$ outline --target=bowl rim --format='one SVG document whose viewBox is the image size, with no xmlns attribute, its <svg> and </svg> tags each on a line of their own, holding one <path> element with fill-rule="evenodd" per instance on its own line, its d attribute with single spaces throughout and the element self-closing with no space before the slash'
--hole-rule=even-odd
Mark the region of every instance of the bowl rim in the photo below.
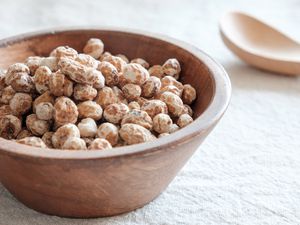
<svg viewBox="0 0 300 225">
<path fill-rule="evenodd" d="M 36 147 L 20 144 L 0 137 L 0 153 L 11 154 L 24 157 L 35 158 L 62 159 L 95 159 L 116 157 L 134 154 L 150 154 L 154 152 L 164 150 L 164 148 L 182 144 L 189 141 L 196 136 L 214 127 L 214 126 L 222 116 L 228 107 L 231 96 L 231 83 L 227 73 L 221 65 L 213 59 L 206 53 L 194 46 L 185 42 L 163 35 L 140 30 L 115 27 L 98 27 L 63 27 L 32 32 L 17 35 L 0 40 L 0 47 L 5 46 L 38 36 L 68 32 L 103 31 L 114 32 L 137 35 L 157 39 L 176 46 L 188 52 L 203 62 L 207 67 L 211 74 L 214 84 L 214 94 L 208 106 L 203 113 L 187 126 L 170 135 L 158 139 L 154 141 L 127 146 L 113 148 L 113 149 L 101 151 L 97 150 L 78 150 L 74 151 L 66 150 L 41 149 Z"/>
</svg>

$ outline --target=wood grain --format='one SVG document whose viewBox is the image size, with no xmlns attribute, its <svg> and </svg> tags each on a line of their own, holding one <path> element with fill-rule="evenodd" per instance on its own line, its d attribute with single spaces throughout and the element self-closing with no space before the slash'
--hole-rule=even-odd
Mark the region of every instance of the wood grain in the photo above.
<svg viewBox="0 0 300 225">
<path fill-rule="evenodd" d="M 17 61 L 22 61 L 30 55 L 47 55 L 54 48 L 60 45 L 68 45 L 80 51 L 87 40 L 92 37 L 100 38 L 104 41 L 106 50 L 114 54 L 125 53 L 129 58 L 142 57 L 152 64 L 162 64 L 167 58 L 176 57 L 182 65 L 182 82 L 191 83 L 197 89 L 198 97 L 193 106 L 195 121 L 188 126 L 173 134 L 155 141 L 131 146 L 121 147 L 106 151 L 86 151 L 44 150 L 0 139 L 0 179 L 2 184 L 19 200 L 29 207 L 44 213 L 69 217 L 89 217 L 110 216 L 130 211 L 143 206 L 159 195 L 168 185 L 220 119 L 228 106 L 231 90 L 230 82 L 226 73 L 222 67 L 201 51 L 187 44 L 162 36 L 138 32 L 90 28 L 92 29 L 72 29 L 56 31 L 48 31 L 18 36 L 0 41 L 0 64 L 2 68 Z"/>
</svg>

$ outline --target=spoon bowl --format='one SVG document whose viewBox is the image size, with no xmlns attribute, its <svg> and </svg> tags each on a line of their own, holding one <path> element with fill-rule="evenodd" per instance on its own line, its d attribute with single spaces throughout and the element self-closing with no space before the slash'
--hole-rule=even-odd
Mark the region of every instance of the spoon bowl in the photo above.
<svg viewBox="0 0 300 225">
<path fill-rule="evenodd" d="M 230 12 L 223 16 L 220 21 L 220 30 L 221 36 L 226 46 L 241 59 L 247 63 L 256 67 L 273 72 L 288 75 L 300 75 L 300 43 L 299 43 L 281 32 L 257 19 L 244 13 L 236 12 Z"/>
</svg>

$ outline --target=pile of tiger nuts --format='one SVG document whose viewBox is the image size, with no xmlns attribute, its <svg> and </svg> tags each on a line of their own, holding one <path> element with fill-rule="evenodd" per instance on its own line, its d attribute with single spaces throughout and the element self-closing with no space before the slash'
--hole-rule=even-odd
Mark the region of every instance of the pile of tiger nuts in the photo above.
<svg viewBox="0 0 300 225">
<path fill-rule="evenodd" d="M 90 38 L 83 49 L 83 53 L 79 53 L 74 49 L 67 46 L 60 46 L 54 49 L 48 57 L 31 56 L 22 63 L 16 63 L 8 67 L 6 71 L 0 71 L 0 134 L 2 138 L 13 140 L 19 143 L 44 148 L 78 150 L 100 150 L 150 141 L 170 134 L 187 125 L 193 121 L 191 105 L 196 98 L 196 91 L 191 85 L 182 83 L 178 81 L 181 69 L 179 63 L 175 58 L 169 59 L 162 65 L 154 65 L 150 67 L 149 63 L 140 57 L 130 60 L 123 54 L 114 55 L 104 51 L 104 44 L 100 39 Z"/>
</svg>

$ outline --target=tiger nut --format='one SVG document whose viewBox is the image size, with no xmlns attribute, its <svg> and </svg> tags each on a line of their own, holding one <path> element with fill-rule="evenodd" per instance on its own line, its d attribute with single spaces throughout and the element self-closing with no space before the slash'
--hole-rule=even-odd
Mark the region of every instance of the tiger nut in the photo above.
<svg viewBox="0 0 300 225">
<path fill-rule="evenodd" d="M 160 99 L 161 101 L 165 102 L 168 108 L 168 112 L 173 116 L 179 116 L 183 110 L 183 103 L 180 97 L 170 92 L 165 92 L 161 94 Z"/>
<path fill-rule="evenodd" d="M 14 78 L 17 73 L 29 74 L 30 72 L 29 67 L 22 63 L 16 63 L 11 65 L 10 65 L 7 70 L 5 77 L 5 81 L 6 85 L 10 85 Z"/>
<path fill-rule="evenodd" d="M 130 63 L 126 65 L 125 64 L 123 71 L 123 75 L 127 82 L 130 83 L 136 84 L 141 86 L 142 85 L 149 79 L 149 74 L 147 70 L 139 64 L 135 63 Z"/>
<path fill-rule="evenodd" d="M 45 143 L 48 148 L 54 148 L 53 144 L 52 143 L 52 137 L 54 133 L 54 132 L 49 131 L 45 133 L 44 134 L 42 137 L 43 142 Z"/>
<path fill-rule="evenodd" d="M 84 101 L 86 102 L 82 102 L 76 107 L 78 107 L 79 117 L 82 118 L 91 118 L 97 121 L 101 119 L 103 111 L 101 106 L 95 102 L 93 101 Z"/>
<path fill-rule="evenodd" d="M 104 111 L 103 115 L 105 119 L 109 122 L 116 124 L 120 123 L 120 122 L 126 113 L 129 111 L 128 106 L 122 103 L 115 103 L 107 106 L 104 110 Z"/>
<path fill-rule="evenodd" d="M 49 90 L 49 84 L 50 78 L 52 74 L 51 70 L 46 66 L 41 66 L 36 69 L 34 77 L 34 82 L 36 90 L 41 94 L 42 94 L 46 91 Z"/>
<path fill-rule="evenodd" d="M 115 93 L 112 88 L 108 87 L 104 87 L 98 91 L 98 94 L 95 100 L 104 110 L 108 105 L 119 102 L 118 101 L 117 96 L 116 97 Z"/>
<path fill-rule="evenodd" d="M 50 76 L 49 81 L 49 89 L 51 94 L 55 96 L 65 96 L 69 97 L 72 95 L 73 91 L 73 82 L 67 78 L 64 74 L 59 71 L 57 71 Z"/>
<path fill-rule="evenodd" d="M 158 114 L 153 118 L 153 128 L 156 132 L 160 134 L 163 133 L 169 133 L 171 128 L 172 123 L 173 124 L 172 120 L 169 115 L 162 113 Z"/>
<path fill-rule="evenodd" d="M 107 123 L 102 123 L 97 130 L 96 136 L 100 138 L 103 138 L 107 140 L 113 146 L 117 145 L 117 144 L 119 140 L 119 132 L 118 128 L 114 124 L 106 122 Z"/>
<path fill-rule="evenodd" d="M 97 68 L 98 66 L 98 61 L 93 58 L 92 56 L 84 54 L 78 54 L 76 58 L 75 57 L 75 61 L 76 61 L 85 66 L 93 68 Z"/>
<path fill-rule="evenodd" d="M 88 55 L 92 56 L 93 58 L 98 59 L 100 57 L 104 50 L 104 44 L 100 39 L 94 38 L 90 38 L 92 39 L 89 39 L 83 49 L 83 52 Z"/>
<path fill-rule="evenodd" d="M 53 118 L 54 110 L 54 106 L 49 102 L 43 102 L 39 103 L 36 107 L 36 109 L 35 111 L 38 119 L 43 120 L 51 120 Z"/>
<path fill-rule="evenodd" d="M 69 137 L 80 137 L 80 132 L 77 126 L 73 124 L 65 124 L 57 129 L 56 131 L 52 136 L 52 143 L 55 148 L 61 148 L 62 146 Z"/>
<path fill-rule="evenodd" d="M 121 125 L 128 123 L 138 124 L 139 125 L 144 127 L 149 130 L 153 129 L 152 128 L 152 124 L 153 124 L 151 117 L 147 114 L 147 112 L 141 110 L 135 109 L 134 109 L 125 114 L 122 120 Z"/>
<path fill-rule="evenodd" d="M 110 143 L 106 140 L 102 138 L 96 138 L 96 139 L 92 141 L 88 148 L 90 150 L 100 150 L 111 149 L 112 147 Z"/>
<path fill-rule="evenodd" d="M 119 74 L 117 69 L 110 63 L 106 61 L 102 61 L 98 66 L 98 70 L 101 71 L 102 74 L 105 78 L 105 84 L 109 86 L 113 86 L 118 84 L 119 80 Z"/>
<path fill-rule="evenodd" d="M 41 95 L 34 100 L 33 105 L 33 112 L 36 112 L 36 106 L 40 103 L 45 102 L 49 102 L 53 105 L 55 101 L 53 94 L 52 96 L 51 93 L 48 91 L 47 91 Z"/>
<path fill-rule="evenodd" d="M 133 84 L 129 83 L 131 84 L 125 84 L 127 85 L 123 86 L 122 90 L 125 97 L 127 99 L 130 101 L 137 99 L 141 94 L 142 91 L 140 86 Z"/>
<path fill-rule="evenodd" d="M 26 73 L 22 72 L 18 72 L 20 73 L 15 73 L 14 76 L 13 80 L 10 83 L 11 87 L 17 92 L 25 92 L 30 93 L 28 92 L 33 92 L 35 88 L 33 78 Z"/>
<path fill-rule="evenodd" d="M 15 116 L 11 115 L 6 115 L 1 117 L 0 118 L 0 137 L 7 139 L 12 139 L 16 138 L 18 134 L 21 130 L 21 120 Z"/>
<path fill-rule="evenodd" d="M 185 127 L 186 126 L 192 122 L 193 122 L 193 119 L 190 115 L 186 114 L 181 114 L 183 115 L 180 115 L 177 121 L 177 125 L 181 128 Z"/>
<path fill-rule="evenodd" d="M 17 140 L 22 139 L 26 137 L 29 137 L 33 136 L 32 132 L 30 132 L 30 131 L 26 129 L 22 129 L 19 133 L 16 138 Z"/>
<path fill-rule="evenodd" d="M 179 77 L 180 71 L 181 73 L 181 68 L 179 63 L 177 59 L 173 58 L 169 59 L 164 63 L 162 67 L 163 67 L 164 74 L 166 74 L 166 75 L 174 77 L 176 79 L 180 78 Z"/>
<path fill-rule="evenodd" d="M 138 102 L 134 101 L 133 101 L 129 103 L 128 106 L 129 110 L 136 109 L 141 109 L 141 108 Z"/>
<path fill-rule="evenodd" d="M 30 95 L 26 93 L 16 93 L 11 100 L 10 99 L 9 105 L 11 109 L 13 114 L 16 115 L 22 115 L 26 113 L 31 109 L 32 105 L 32 99 L 31 95 Z"/>
<path fill-rule="evenodd" d="M 162 113 L 166 114 L 168 113 L 168 109 L 166 104 L 163 101 L 159 100 L 149 100 L 142 105 L 141 109 L 146 112 L 152 118 L 158 114 Z"/>
<path fill-rule="evenodd" d="M 156 95 L 159 91 L 161 87 L 161 82 L 159 78 L 152 76 L 143 84 L 142 89 L 142 96 L 147 98 L 151 98 Z"/>
<path fill-rule="evenodd" d="M 146 142 L 152 140 L 153 140 L 153 138 L 151 132 L 147 129 L 137 124 L 133 124 L 127 123 L 125 125 L 124 123 L 119 131 L 119 133 L 121 137 L 128 145 L 135 144 Z"/>
<path fill-rule="evenodd" d="M 74 97 L 75 99 L 80 101 L 93 100 L 97 95 L 97 90 L 90 85 L 84 84 L 76 84 L 74 88 Z"/>
<path fill-rule="evenodd" d="M 26 125 L 27 129 L 33 133 L 34 135 L 41 136 L 45 133 L 49 131 L 50 129 L 50 123 L 49 121 L 41 120 L 37 118 L 36 114 L 31 114 L 26 117 Z"/>
<path fill-rule="evenodd" d="M 76 137 L 69 137 L 64 143 L 61 148 L 63 149 L 74 150 L 86 150 L 87 148 L 86 149 L 86 144 L 84 140 L 80 138 Z"/>
<path fill-rule="evenodd" d="M 77 107 L 73 101 L 70 98 L 66 97 L 58 97 L 55 102 L 54 107 L 54 119 L 57 125 L 59 126 L 70 123 L 76 123 L 78 116 L 78 111 Z"/>
<path fill-rule="evenodd" d="M 161 65 L 155 65 L 151 67 L 148 69 L 148 71 L 150 76 L 154 76 L 160 79 L 164 76 L 164 74 L 163 69 Z"/>
<path fill-rule="evenodd" d="M 183 103 L 188 104 L 188 105 L 192 103 L 196 98 L 196 91 L 191 85 L 187 84 L 186 83 L 183 87 L 182 98 Z"/>
<path fill-rule="evenodd" d="M 176 80 L 174 77 L 170 76 L 166 76 L 162 78 L 161 81 L 161 85 L 162 89 L 163 87 L 172 85 L 175 86 L 181 91 L 183 90 L 183 84 Z"/>
<path fill-rule="evenodd" d="M 77 125 L 80 132 L 80 136 L 83 137 L 94 137 L 96 135 L 97 129 L 97 125 L 95 121 L 93 119 L 89 118 L 84 118 L 86 119 L 82 119 L 80 123 Z"/>
<path fill-rule="evenodd" d="M 25 138 L 17 140 L 16 142 L 20 144 L 23 144 L 36 147 L 43 148 L 47 148 L 47 147 L 44 142 L 43 142 L 41 138 L 35 137 L 25 137 Z"/>
<path fill-rule="evenodd" d="M 106 61 L 110 63 L 116 68 L 118 72 L 122 72 L 124 68 L 127 64 L 122 58 L 114 56 L 110 55 L 112 56 L 108 56 L 103 59 L 103 61 Z"/>
<path fill-rule="evenodd" d="M 5 87 L 2 91 L 1 99 L 1 103 L 8 104 L 10 103 L 8 102 L 12 99 L 16 92 L 11 86 L 9 86 Z"/>
<path fill-rule="evenodd" d="M 60 46 L 56 48 L 50 53 L 50 57 L 55 57 L 59 59 L 62 58 L 67 58 L 74 59 L 76 58 L 78 54 L 76 50 L 70 47 L 66 46 Z"/>
</svg>

